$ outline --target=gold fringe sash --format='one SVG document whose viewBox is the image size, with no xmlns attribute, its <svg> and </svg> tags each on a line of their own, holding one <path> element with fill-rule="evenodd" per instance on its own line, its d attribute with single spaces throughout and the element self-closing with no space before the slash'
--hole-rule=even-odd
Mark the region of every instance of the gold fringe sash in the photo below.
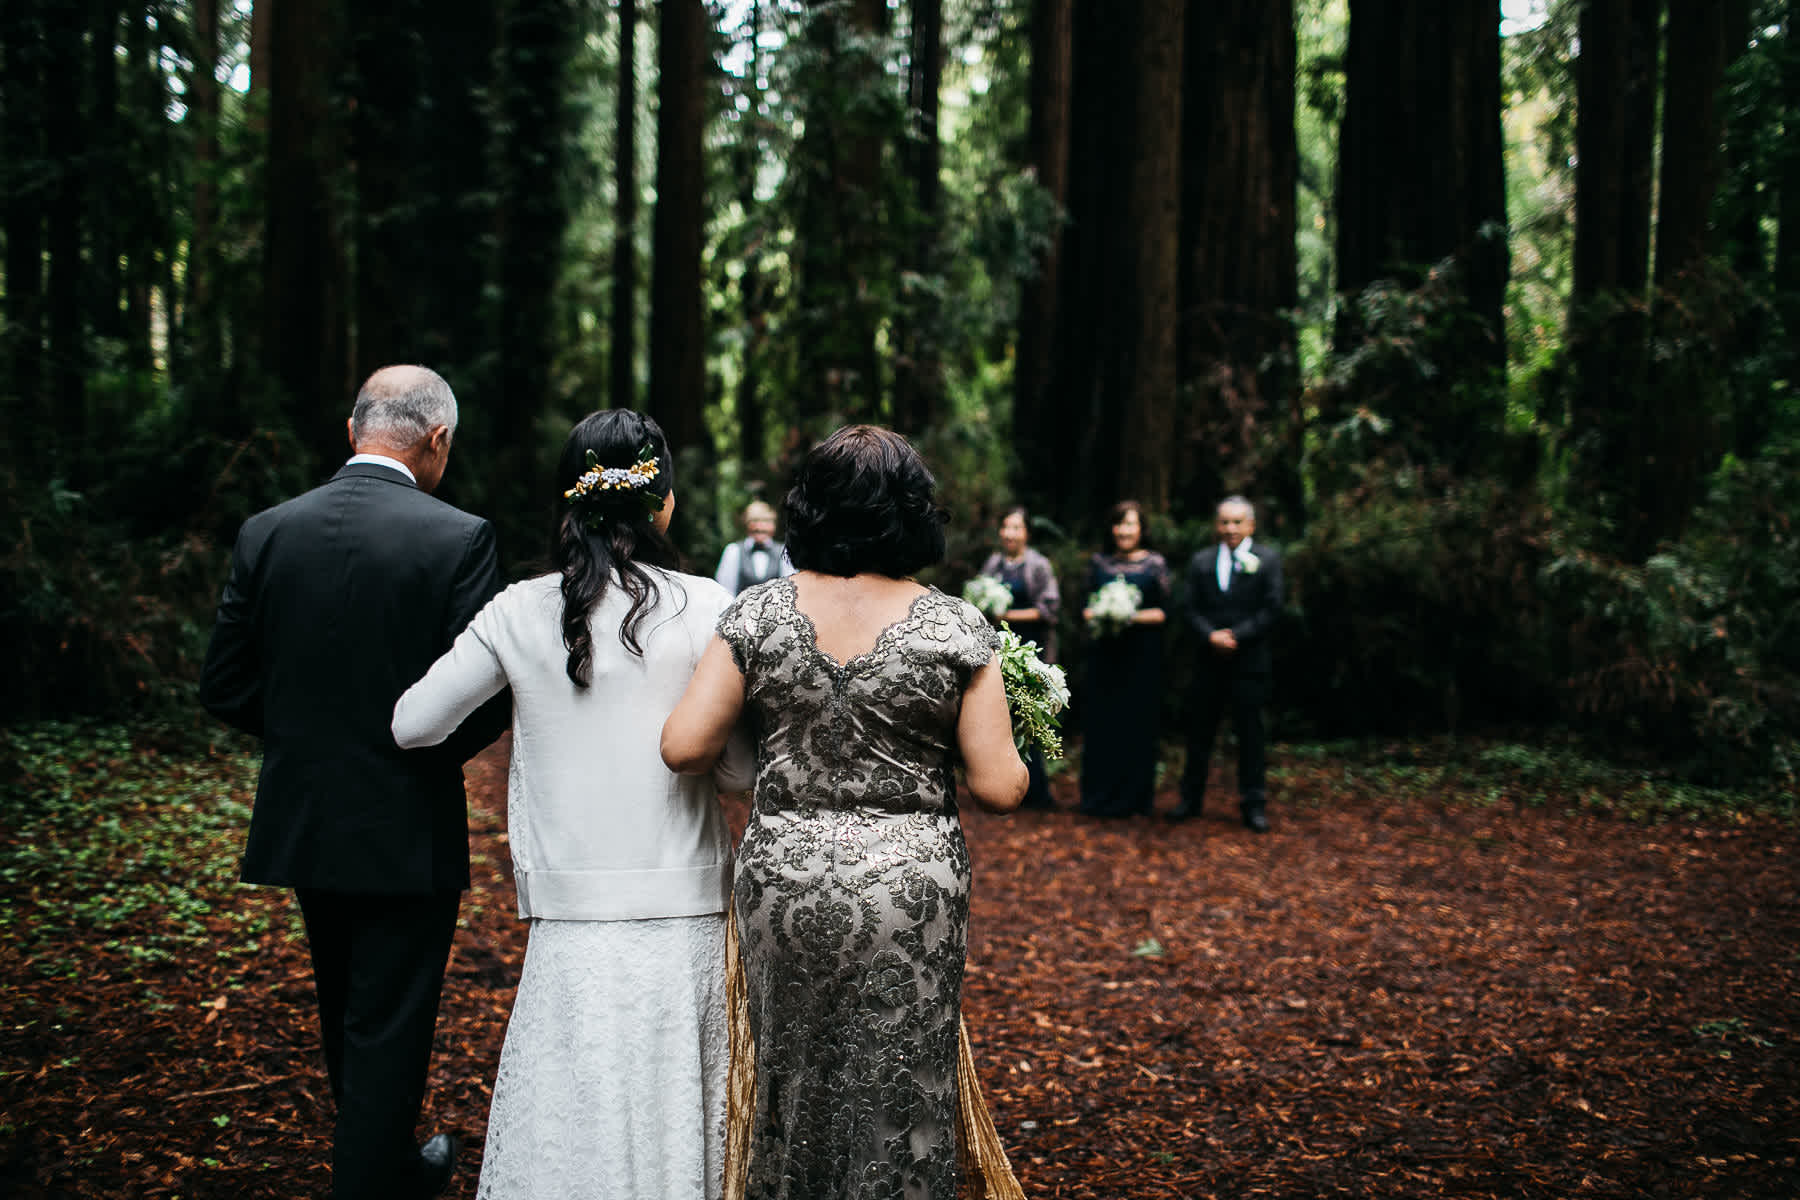
<svg viewBox="0 0 1800 1200">
<path fill-rule="evenodd" d="M 965 1023 L 959 1019 L 958 1107 L 958 1145 L 962 1159 L 963 1193 L 972 1200 L 1024 1200 L 1024 1194 L 1012 1170 L 981 1092 Z"/>
<path fill-rule="evenodd" d="M 734 909 L 727 911 L 726 945 L 730 1067 L 728 1076 L 724 1200 L 744 1200 L 755 1106 L 755 1051 L 749 1019 L 747 983 L 740 956 Z M 962 1194 L 970 1200 L 1024 1200 L 1024 1194 L 1013 1172 L 981 1092 L 966 1027 L 959 1018 L 958 1047 L 958 1147 L 962 1168 Z"/>
<path fill-rule="evenodd" d="M 727 1086 L 727 1122 L 725 1156 L 724 1200 L 744 1200 L 751 1135 L 755 1112 L 755 1050 L 749 1018 L 746 978 L 740 957 L 734 906 L 727 909 L 726 947 L 729 1063 Z"/>
</svg>

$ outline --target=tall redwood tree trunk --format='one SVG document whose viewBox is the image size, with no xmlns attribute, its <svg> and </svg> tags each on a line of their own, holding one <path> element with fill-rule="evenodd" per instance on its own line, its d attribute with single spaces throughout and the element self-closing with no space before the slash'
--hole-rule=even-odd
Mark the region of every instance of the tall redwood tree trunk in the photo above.
<svg viewBox="0 0 1800 1200">
<path fill-rule="evenodd" d="M 1291 0 L 1224 0 L 1189 4 L 1184 73 L 1181 287 L 1181 388 L 1184 400 L 1178 467 L 1178 508 L 1193 516 L 1208 513 L 1226 491 L 1273 490 L 1298 517 L 1297 372 L 1291 312 L 1299 300 L 1295 232 L 1298 155 L 1295 128 L 1296 35 Z M 1253 459 L 1272 428 L 1292 433 L 1297 440 L 1284 460 L 1265 462 Z"/>
<path fill-rule="evenodd" d="M 139 130 L 127 145 L 127 164 L 122 179 L 125 185 L 124 222 L 125 342 L 128 361 L 137 372 L 148 373 L 155 369 L 156 316 L 158 308 L 156 292 L 165 278 L 174 249 L 168 225 L 166 183 L 169 164 L 166 129 L 159 121 Z M 168 32 L 158 0 L 128 7 L 121 56 L 127 110 L 143 113 L 162 113 L 168 102 L 169 88 L 162 64 L 162 51 Z M 165 332 L 172 332 L 178 322 L 177 297 L 165 290 L 162 308 Z"/>
<path fill-rule="evenodd" d="M 610 396 L 614 407 L 636 408 L 636 309 L 637 269 L 635 235 L 637 218 L 636 123 L 637 97 L 636 56 L 637 0 L 619 0 L 619 70 L 615 143 L 615 238 L 612 259 L 612 294 L 610 368 Z"/>
<path fill-rule="evenodd" d="M 1784 317 L 1789 330 L 1800 329 L 1800 140 L 1790 137 L 1785 140 L 1779 162 L 1778 226 L 1773 273 L 1776 291 L 1782 299 Z M 1785 52 L 1781 59 L 1781 91 L 1784 110 L 1789 113 L 1800 113 L 1800 0 L 1787 0 L 1782 31 Z"/>
<path fill-rule="evenodd" d="M 1653 159 L 1661 0 L 1593 0 L 1582 9 L 1579 23 L 1576 225 L 1568 343 L 1575 370 L 1576 390 L 1571 405 L 1571 487 L 1590 510 L 1611 513 L 1615 524 L 1630 524 L 1623 512 L 1639 507 L 1638 495 L 1649 482 L 1645 461 L 1650 402 L 1646 340 L 1649 329 L 1645 290 L 1649 275 Z"/>
<path fill-rule="evenodd" d="M 297 432 L 324 464 L 336 462 L 346 453 L 342 419 L 347 414 L 351 372 L 348 345 L 346 256 L 341 232 L 345 219 L 337 201 L 342 137 L 332 100 L 336 64 L 345 56 L 344 32 L 336 0 L 278 0 L 269 15 L 267 100 L 268 140 L 264 258 L 262 357 L 280 387 Z"/>
<path fill-rule="evenodd" d="M 764 401 L 760 393 L 761 365 L 767 343 L 766 288 L 760 262 L 760 248 L 754 244 L 747 249 L 739 289 L 744 336 L 735 402 L 740 437 L 739 454 L 750 478 L 759 478 L 766 464 L 767 454 Z M 761 158 L 759 148 L 763 121 L 762 62 L 760 47 L 763 8 L 760 0 L 750 0 L 747 88 L 749 105 L 734 151 L 734 169 L 737 174 L 737 195 L 744 214 L 756 212 L 756 175 Z"/>
<path fill-rule="evenodd" d="M 894 216 L 882 180 L 883 152 L 901 136 L 898 105 L 887 104 L 879 93 L 887 86 L 877 40 L 890 31 L 886 0 L 815 0 L 807 5 L 802 36 L 816 62 L 801 104 L 805 126 L 799 149 L 803 177 L 798 184 L 803 225 L 797 257 L 796 282 L 801 316 L 792 329 L 800 364 L 796 408 L 808 437 L 839 421 L 877 419 L 881 414 L 884 380 L 877 332 L 884 313 L 880 297 L 893 273 Z"/>
<path fill-rule="evenodd" d="M 1070 523 L 1083 523 L 1118 498 L 1122 403 L 1113 369 L 1130 282 L 1120 265 L 1128 260 L 1123 240 L 1128 224 L 1125 179 L 1135 138 L 1135 35 L 1108 0 L 1073 0 L 1068 216 L 1060 262 L 1052 363 L 1037 429 L 1043 449 L 1039 470 L 1022 481 L 1039 499 L 1039 506 Z"/>
<path fill-rule="evenodd" d="M 942 72 L 942 0 L 913 0 L 908 103 L 909 112 L 908 157 L 914 196 L 913 233 L 910 250 L 910 271 L 926 278 L 940 272 L 938 231 L 941 218 L 941 149 L 939 139 L 939 95 Z M 895 370 L 894 423 L 905 433 L 922 433 L 931 427 L 941 406 L 944 385 L 936 304 L 903 303 L 902 326 L 899 332 L 900 358 Z"/>
<path fill-rule="evenodd" d="M 1768 273 L 1768 249 L 1762 223 L 1768 209 L 1758 176 L 1760 163 L 1755 142 L 1768 136 L 1763 124 L 1730 95 L 1720 95 L 1724 140 L 1722 152 L 1722 185 L 1715 212 L 1723 251 L 1740 279 L 1761 281 Z M 1727 68 L 1750 48 L 1753 13 L 1753 0 L 1723 0 Z"/>
<path fill-rule="evenodd" d="M 663 0 L 659 54 L 657 194 L 653 225 L 650 349 L 650 409 L 676 449 L 707 444 L 704 416 L 706 354 L 702 322 L 701 272 L 704 182 L 702 148 L 709 20 L 704 0 Z"/>
<path fill-rule="evenodd" d="M 1724 111 L 1720 94 L 1727 68 L 1739 47 L 1732 42 L 1733 6 L 1720 0 L 1668 0 L 1661 176 L 1653 279 L 1657 290 L 1650 315 L 1655 337 L 1683 345 L 1681 354 L 1651 357 L 1647 369 L 1646 409 L 1636 423 L 1633 449 L 1639 478 L 1616 515 L 1621 551 L 1637 561 L 1680 533 L 1722 451 L 1734 395 L 1721 382 L 1742 331 L 1731 327 L 1733 319 L 1715 300 L 1708 259 L 1724 247 L 1712 223 L 1723 171 Z"/>
<path fill-rule="evenodd" d="M 1400 436 L 1417 451 L 1454 464 L 1465 464 L 1482 450 L 1483 433 L 1496 427 L 1504 398 L 1505 334 L 1502 309 L 1508 272 L 1501 110 L 1499 0 L 1351 0 L 1345 109 L 1339 147 L 1338 269 L 1340 290 L 1353 295 L 1380 279 L 1435 287 L 1455 309 L 1438 319 L 1459 322 L 1463 331 L 1438 340 L 1431 384 L 1390 381 L 1379 397 L 1345 396 L 1346 402 L 1369 403 L 1397 422 Z M 1365 334 L 1353 306 L 1346 305 L 1337 331 L 1340 351 L 1356 345 Z M 1452 260 L 1456 286 L 1430 272 L 1445 259 Z"/>
<path fill-rule="evenodd" d="M 267 88 L 272 70 L 273 51 L 271 45 L 274 7 L 277 0 L 253 0 L 248 61 L 250 69 L 250 76 L 246 95 L 250 126 L 260 132 L 266 128 L 266 104 L 259 100 L 260 93 Z"/>
<path fill-rule="evenodd" d="M 497 265 L 498 301 L 493 314 L 499 354 L 495 380 L 502 433 L 497 455 L 483 451 L 498 509 L 490 510 L 499 524 L 503 545 L 537 547 L 540 483 L 546 476 L 534 430 L 535 422 L 550 408 L 556 290 L 564 257 L 569 211 L 566 165 L 575 116 L 569 101 L 569 65 L 586 27 L 576 0 L 508 0 L 502 10 L 499 92 L 502 124 L 508 135 L 496 138 L 496 170 L 500 194 Z"/>
<path fill-rule="evenodd" d="M 96 337 L 116 339 L 123 336 L 122 276 L 119 268 L 122 178 L 122 140 L 120 135 L 118 47 L 121 6 L 118 0 L 96 0 L 88 60 L 93 99 L 88 143 L 92 164 L 88 204 L 91 253 L 91 318 Z"/>
<path fill-rule="evenodd" d="M 3 131 L 4 169 L 9 177 L 4 196 L 5 266 L 5 385 L 0 389 L 8 428 L 19 432 L 7 441 L 24 448 L 46 436 L 50 415 L 43 383 L 43 258 L 46 193 L 44 175 L 45 68 L 43 30 L 45 0 L 14 0 L 0 32 L 0 89 L 4 94 Z"/>
<path fill-rule="evenodd" d="M 480 0 L 357 0 L 349 8 L 357 75 L 352 125 L 357 207 L 356 300 L 356 373 L 359 378 L 384 365 L 408 361 L 434 367 L 455 387 L 472 385 L 488 334 L 481 296 L 489 277 L 487 239 L 492 235 L 492 171 L 484 96 L 489 93 L 500 28 L 493 4 Z M 491 405 L 463 414 L 473 433 L 486 434 Z M 395 39 L 394 29 L 411 29 L 410 37 Z M 469 478 L 461 471 L 455 487 Z"/>
<path fill-rule="evenodd" d="M 1787 329 L 1800 329 L 1800 139 L 1785 139 L 1778 162 L 1777 231 L 1775 235 L 1775 291 Z M 1786 50 L 1780 59 L 1782 85 L 1782 108 L 1790 113 L 1800 113 L 1800 0 L 1788 0 L 1782 21 L 1782 49 Z"/>
<path fill-rule="evenodd" d="M 1576 66 L 1578 97 L 1575 240 L 1572 294 L 1577 305 L 1609 291 L 1642 300 L 1649 273 L 1651 201 L 1661 0 L 1589 0 L 1581 11 L 1579 29 L 1580 51 Z"/>
<path fill-rule="evenodd" d="M 193 65 L 189 107 L 197 126 L 194 151 L 195 165 L 190 238 L 185 278 L 189 333 L 187 351 L 196 370 L 211 373 L 221 366 L 222 324 L 215 300 L 218 257 L 217 246 L 220 92 L 216 76 L 219 36 L 219 0 L 193 0 Z M 198 411 L 201 421 L 215 428 L 232 416 L 212 404 L 202 404 Z M 218 398 L 217 388 L 205 387 L 197 391 L 197 397 Z"/>
<path fill-rule="evenodd" d="M 53 97 L 45 112 L 47 149 L 52 171 L 47 219 L 48 279 L 47 293 L 49 396 L 56 419 L 49 426 L 68 437 L 82 459 L 92 445 L 84 400 L 87 348 L 82 299 L 86 275 L 82 250 L 83 215 L 88 167 L 82 101 L 79 91 Z M 45 11 L 46 80 L 55 92 L 82 79 L 87 12 L 77 4 L 51 4 Z M 37 448 L 47 454 L 56 454 L 54 444 Z M 77 484 L 85 482 L 85 472 L 76 475 Z"/>
<path fill-rule="evenodd" d="M 1059 277 L 1064 238 L 1062 215 L 1068 204 L 1072 62 L 1073 0 L 1035 0 L 1032 11 L 1029 133 L 1029 165 L 1058 212 L 1035 276 L 1025 281 L 1021 289 L 1018 342 L 1014 373 L 1013 438 L 1022 469 L 1022 486 L 1032 495 L 1051 479 L 1054 468 L 1046 424 L 1049 415 L 1046 401 L 1056 324 Z"/>
<path fill-rule="evenodd" d="M 1185 0 L 1141 0 L 1132 16 L 1136 38 L 1136 85 L 1133 97 L 1134 154 L 1127 179 L 1127 247 L 1132 281 L 1125 290 L 1127 321 L 1120 340 L 1123 356 L 1118 373 L 1122 424 L 1116 475 L 1149 510 L 1161 513 L 1169 508 L 1174 472 L 1173 437 L 1178 375 L 1176 345 L 1180 251 L 1180 217 L 1183 35 Z"/>
<path fill-rule="evenodd" d="M 1719 93 L 1731 55 L 1729 42 L 1730 6 L 1718 0 L 1668 0 L 1668 64 L 1663 120 L 1663 149 L 1654 280 L 1665 288 L 1683 271 L 1696 266 L 1716 246 L 1709 225 L 1722 171 L 1722 120 Z"/>
</svg>

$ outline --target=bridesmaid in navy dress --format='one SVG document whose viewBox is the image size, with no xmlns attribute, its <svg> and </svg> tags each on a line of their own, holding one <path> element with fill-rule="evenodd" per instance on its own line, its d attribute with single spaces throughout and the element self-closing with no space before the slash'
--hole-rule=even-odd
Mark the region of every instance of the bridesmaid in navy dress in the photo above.
<svg viewBox="0 0 1800 1200">
<path fill-rule="evenodd" d="M 1089 563 L 1088 598 L 1113 579 L 1123 579 L 1139 588 L 1142 602 L 1130 625 L 1118 634 L 1090 637 L 1085 664 L 1086 685 L 1080 697 L 1084 733 L 1080 787 L 1080 811 L 1092 816 L 1123 817 L 1152 811 L 1158 750 L 1158 716 L 1162 691 L 1165 609 L 1170 597 L 1170 572 L 1163 556 L 1143 546 L 1144 520 L 1139 503 L 1126 499 L 1111 509 L 1111 551 L 1095 554 Z"/>
</svg>

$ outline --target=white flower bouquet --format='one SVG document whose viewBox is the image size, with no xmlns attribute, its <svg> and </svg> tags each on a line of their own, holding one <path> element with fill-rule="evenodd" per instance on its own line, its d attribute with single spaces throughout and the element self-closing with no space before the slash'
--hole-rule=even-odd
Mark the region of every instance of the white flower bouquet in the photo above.
<svg viewBox="0 0 1800 1200">
<path fill-rule="evenodd" d="M 1043 662 L 1036 642 L 1024 641 L 1009 627 L 1003 625 L 1000 630 L 998 655 L 1016 743 L 1022 755 L 1035 747 L 1048 759 L 1061 757 L 1060 716 L 1071 698 L 1062 668 Z"/>
<path fill-rule="evenodd" d="M 990 619 L 998 619 L 1012 608 L 1012 590 L 998 579 L 987 575 L 977 575 L 966 582 L 961 593 L 963 599 L 973 605 Z"/>
<path fill-rule="evenodd" d="M 1142 604 L 1142 593 L 1138 587 L 1123 579 L 1114 579 L 1100 587 L 1095 593 L 1088 607 L 1090 611 L 1087 621 L 1088 632 L 1095 636 L 1110 636 L 1122 632 L 1132 621 Z"/>
</svg>

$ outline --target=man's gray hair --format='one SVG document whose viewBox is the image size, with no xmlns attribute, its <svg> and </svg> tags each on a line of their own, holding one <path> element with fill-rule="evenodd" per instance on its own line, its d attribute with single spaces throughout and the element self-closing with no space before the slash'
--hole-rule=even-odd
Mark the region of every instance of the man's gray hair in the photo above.
<svg viewBox="0 0 1800 1200">
<path fill-rule="evenodd" d="M 1234 494 L 1222 499 L 1216 507 L 1215 511 L 1221 510 L 1229 506 L 1240 506 L 1244 508 L 1253 522 L 1256 518 L 1255 507 L 1247 498 L 1239 494 Z"/>
<path fill-rule="evenodd" d="M 358 392 L 351 419 L 353 436 L 360 442 L 366 439 L 409 448 L 425 440 L 437 426 L 446 426 L 453 437 L 459 419 L 456 400 L 448 384 L 440 375 L 423 366 L 387 367 L 373 373 Z"/>
</svg>

